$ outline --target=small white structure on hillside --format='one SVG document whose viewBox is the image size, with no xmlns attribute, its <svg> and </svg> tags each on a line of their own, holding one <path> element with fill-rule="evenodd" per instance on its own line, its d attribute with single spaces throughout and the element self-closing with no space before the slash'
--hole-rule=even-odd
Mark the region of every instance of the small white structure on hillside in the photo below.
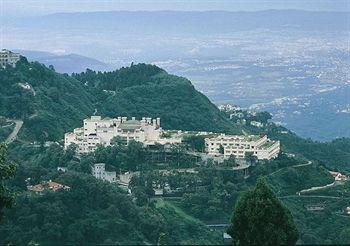
<svg viewBox="0 0 350 246">
<path fill-rule="evenodd" d="M 143 117 L 140 121 L 133 117 L 128 120 L 127 117 L 108 118 L 102 119 L 101 116 L 91 116 L 91 118 L 83 120 L 83 127 L 74 129 L 74 133 L 65 133 L 65 148 L 72 144 L 76 144 L 78 147 L 77 151 L 80 153 L 86 153 L 95 150 L 98 144 L 106 146 L 111 145 L 111 140 L 115 137 L 119 137 L 125 145 L 127 144 L 132 140 L 139 142 L 146 146 L 153 145 L 157 143 L 161 144 L 180 143 L 182 138 L 162 138 L 161 135 L 163 131 L 160 125 L 160 118 L 155 119 Z"/>
<path fill-rule="evenodd" d="M 11 51 L 6 49 L 2 49 L 0 52 L 0 67 L 6 67 L 6 65 L 11 65 L 9 66 L 15 67 L 17 62 L 20 60 L 20 55 L 19 53 L 15 53 Z"/>
<path fill-rule="evenodd" d="M 219 105 L 218 108 L 220 111 L 229 112 L 233 112 L 238 109 L 239 109 L 237 106 L 229 104 L 221 104 L 223 105 Z"/>
<path fill-rule="evenodd" d="M 62 172 L 67 172 L 68 168 L 67 170 L 67 167 L 59 167 L 61 166 L 57 167 L 57 171 Z"/>
<path fill-rule="evenodd" d="M 329 171 L 330 174 L 334 177 L 335 181 L 344 181 L 348 180 L 348 177 L 347 176 L 340 173 L 341 172 Z"/>
<path fill-rule="evenodd" d="M 212 137 L 205 138 L 206 151 L 209 155 L 214 156 L 224 156 L 224 158 L 228 158 L 232 155 L 238 158 L 244 158 L 246 153 L 250 152 L 259 159 L 269 159 L 276 158 L 280 151 L 280 142 L 268 139 L 266 135 L 262 136 L 252 135 L 248 136 L 238 135 L 229 135 L 222 134 Z M 223 151 L 223 153 L 220 153 L 220 147 Z"/>
<path fill-rule="evenodd" d="M 105 164 L 103 163 L 96 163 L 98 164 L 94 164 L 92 168 L 92 174 L 95 178 L 110 182 L 111 183 L 115 183 L 116 181 L 116 172 L 109 172 L 105 170 Z"/>
<path fill-rule="evenodd" d="M 251 120 L 250 125 L 261 128 L 262 126 L 263 128 L 263 123 L 256 121 L 252 121 Z"/>
</svg>

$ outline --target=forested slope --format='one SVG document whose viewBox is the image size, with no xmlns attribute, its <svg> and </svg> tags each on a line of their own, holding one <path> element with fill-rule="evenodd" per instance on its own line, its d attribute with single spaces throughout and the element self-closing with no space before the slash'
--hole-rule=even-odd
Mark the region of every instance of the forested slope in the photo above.
<svg viewBox="0 0 350 246">
<path fill-rule="evenodd" d="M 57 242 L 61 244 L 82 244 L 87 245 L 108 244 L 124 245 L 157 244 L 160 233 L 166 233 L 168 242 L 176 242 L 180 244 L 190 244 L 195 242 L 199 244 L 217 244 L 221 241 L 219 234 L 211 231 L 204 224 L 190 220 L 170 208 L 157 208 L 155 203 L 140 207 L 132 202 L 132 198 L 123 193 L 114 185 L 100 181 L 86 174 L 69 172 L 69 174 L 56 175 L 50 177 L 72 188 L 68 191 L 45 192 L 41 195 L 25 192 L 18 196 L 16 206 L 7 212 L 5 223 L 0 226 L 0 244 L 6 244 L 10 243 L 25 245 L 29 243 L 50 244 Z M 180 233 L 184 228 L 189 230 L 190 234 Z"/>
<path fill-rule="evenodd" d="M 66 75 L 59 74 L 48 68 L 36 62 L 29 63 L 23 56 L 21 60 L 15 68 L 9 67 L 5 69 L 0 69 L 0 115 L 10 118 L 20 119 L 24 120 L 24 126 L 20 133 L 21 137 L 25 139 L 36 140 L 56 140 L 63 137 L 64 132 L 79 124 L 82 119 L 93 113 L 93 105 L 94 97 L 90 95 L 78 81 Z"/>
<path fill-rule="evenodd" d="M 36 62 L 29 62 L 23 57 L 15 68 L 9 67 L 0 70 L 0 115 L 9 118 L 22 119 L 24 124 L 20 134 L 20 138 L 31 141 L 35 140 L 39 141 L 58 140 L 63 138 L 64 133 L 82 124 L 82 120 L 92 115 L 96 108 L 99 115 L 111 117 L 121 116 L 152 117 L 160 117 L 164 128 L 188 130 L 235 131 L 235 129 L 225 116 L 204 95 L 197 91 L 187 79 L 167 74 L 165 71 L 155 66 L 143 64 L 134 65 L 111 72 L 105 73 L 88 71 L 81 74 L 70 75 L 56 73 L 53 67 L 49 68 Z"/>
<path fill-rule="evenodd" d="M 234 132 L 235 128 L 208 98 L 196 90 L 188 79 L 168 74 L 163 70 L 155 66 L 143 64 L 138 64 L 111 72 L 98 73 L 88 70 L 84 73 L 72 75 L 83 83 L 88 85 L 90 90 L 99 96 L 98 111 L 105 116 L 113 116 L 120 115 L 141 117 L 143 116 L 156 117 L 160 117 L 162 121 L 162 126 L 167 129 L 195 130 L 218 131 L 225 131 Z"/>
</svg>

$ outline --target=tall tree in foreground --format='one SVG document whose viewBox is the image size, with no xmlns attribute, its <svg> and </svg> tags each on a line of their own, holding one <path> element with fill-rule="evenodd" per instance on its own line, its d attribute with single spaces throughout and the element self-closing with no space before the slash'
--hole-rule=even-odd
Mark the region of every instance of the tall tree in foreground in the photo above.
<svg viewBox="0 0 350 246">
<path fill-rule="evenodd" d="M 5 180 L 9 179 L 10 177 L 14 175 L 16 168 L 15 164 L 12 163 L 7 160 L 6 153 L 7 152 L 6 145 L 2 143 L 1 145 L 0 143 L 0 220 L 1 222 L 2 214 L 2 210 L 5 208 L 10 208 L 13 202 L 13 197 L 11 193 L 9 193 L 5 186 Z"/>
<path fill-rule="evenodd" d="M 298 232 L 292 216 L 290 212 L 278 199 L 271 189 L 264 178 L 260 177 L 257 181 L 256 185 L 254 189 L 246 192 L 240 197 L 237 203 L 231 219 L 231 225 L 228 230 L 228 234 L 233 238 L 233 243 L 240 245 L 294 245 L 298 238 Z"/>
</svg>

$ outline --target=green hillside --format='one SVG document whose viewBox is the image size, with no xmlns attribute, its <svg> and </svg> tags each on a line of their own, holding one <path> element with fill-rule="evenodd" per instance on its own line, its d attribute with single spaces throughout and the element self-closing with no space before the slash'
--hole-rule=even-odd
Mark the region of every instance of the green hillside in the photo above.
<svg viewBox="0 0 350 246">
<path fill-rule="evenodd" d="M 62 75 L 55 72 L 36 62 L 29 63 L 25 58 L 22 58 L 15 68 L 9 67 L 5 69 L 0 69 L 0 115 L 10 118 L 21 119 L 24 121 L 24 125 L 20 132 L 21 138 L 32 140 L 55 140 L 63 138 L 64 132 L 80 124 L 82 119 L 92 114 L 94 109 L 93 104 L 94 99 L 77 80 L 66 75 Z M 29 85 L 31 88 L 23 88 L 23 85 Z"/>
<path fill-rule="evenodd" d="M 53 68 L 48 68 L 36 62 L 29 63 L 23 56 L 16 68 L 9 67 L 5 69 L 0 69 L 0 115 L 12 119 L 21 119 L 25 122 L 19 134 L 22 140 L 39 141 L 58 140 L 63 138 L 64 133 L 82 124 L 82 120 L 92 115 L 96 108 L 99 115 L 111 117 L 119 116 L 154 117 L 161 117 L 163 127 L 170 129 L 195 130 L 226 131 L 234 133 L 235 129 L 225 116 L 203 94 L 199 93 L 187 79 L 168 74 L 163 70 L 155 66 L 143 64 L 134 65 L 111 72 L 105 73 L 97 73 L 89 70 L 85 73 L 70 75 L 56 73 Z"/>
<path fill-rule="evenodd" d="M 98 244 L 123 245 L 157 244 L 160 233 L 165 233 L 169 241 L 184 244 L 198 243 L 203 244 L 217 244 L 221 241 L 219 234 L 212 232 L 202 223 L 167 206 L 157 206 L 153 204 L 141 207 L 135 205 L 130 197 L 123 193 L 114 185 L 97 180 L 89 175 L 69 172 L 69 174 L 47 174 L 52 178 L 71 187 L 70 191 L 45 192 L 41 195 L 24 192 L 17 199 L 16 206 L 7 212 L 5 224 L 0 226 L 0 245 L 13 244 L 26 245 L 31 242 L 47 245 L 57 241 L 61 244 L 98 245 Z"/>
<path fill-rule="evenodd" d="M 84 73 L 72 75 L 83 83 L 88 85 L 91 91 L 99 95 L 98 111 L 103 115 L 112 117 L 117 115 L 143 117 L 141 116 L 160 117 L 162 121 L 162 126 L 167 129 L 196 130 L 236 132 L 236 130 L 228 120 L 207 97 L 196 90 L 188 79 L 168 74 L 163 70 L 155 66 L 143 64 L 138 64 L 111 72 L 97 73 L 90 70 Z"/>
<path fill-rule="evenodd" d="M 290 209 L 301 231 L 299 243 L 319 244 L 324 241 L 331 243 L 349 243 L 347 236 L 350 221 L 343 211 L 349 202 L 349 183 L 320 191 L 320 197 L 310 193 L 298 195 L 300 190 L 332 183 L 333 179 L 327 170 L 337 170 L 350 174 L 350 139 L 340 139 L 327 143 L 321 143 L 301 138 L 287 129 L 267 122 L 267 113 L 258 114 L 254 119 L 265 122 L 264 127 L 255 127 L 230 121 L 228 116 L 218 110 L 204 95 L 197 91 L 187 79 L 168 74 L 162 69 L 152 65 L 140 64 L 105 73 L 88 70 L 84 73 L 69 75 L 60 74 L 36 62 L 30 63 L 23 57 L 16 68 L 0 69 L 0 115 L 10 119 L 21 119 L 25 122 L 19 133 L 19 140 L 9 146 L 9 158 L 18 164 L 18 169 L 14 178 L 7 183 L 8 187 L 18 193 L 15 208 L 4 211 L 6 220 L 0 226 L 0 244 L 27 244 L 31 241 L 46 244 L 57 241 L 68 244 L 156 244 L 160 235 L 165 234 L 171 244 L 218 244 L 221 236 L 207 228 L 203 222 L 213 222 L 226 223 L 239 195 L 252 187 L 259 176 L 265 176 L 278 196 Z M 59 143 L 46 147 L 27 143 L 35 141 L 60 140 L 65 132 L 82 125 L 82 120 L 95 112 L 105 117 L 126 116 L 141 116 L 160 117 L 164 128 L 173 129 L 218 131 L 241 134 L 242 129 L 249 134 L 267 134 L 270 138 L 281 141 L 282 152 L 277 159 L 257 163 L 249 168 L 249 176 L 226 167 L 219 167 L 209 162 L 196 166 L 196 172 L 190 173 L 173 172 L 161 174 L 154 169 L 163 168 L 175 169 L 195 166 L 194 159 L 177 151 L 173 161 L 169 156 L 166 163 L 159 163 L 154 152 L 137 143 L 126 146 L 99 147 L 95 152 L 77 157 L 72 149 L 65 150 Z M 91 163 L 105 162 L 110 170 L 134 171 L 139 169 L 142 173 L 141 178 L 134 178 L 131 183 L 132 195 L 127 195 L 113 185 L 100 182 L 91 177 Z M 46 192 L 41 196 L 27 193 L 25 183 L 36 184 L 50 179 L 72 186 L 69 192 Z M 170 184 L 179 196 L 161 199 L 155 198 L 151 184 Z M 3 141 L 14 127 L 4 118 L 0 118 L 0 137 Z M 325 204 L 325 209 L 321 211 L 309 211 L 309 206 Z M 63 174 L 57 171 L 58 166 L 68 167 L 68 172 Z M 246 120 L 252 120 L 245 111 Z"/>
<path fill-rule="evenodd" d="M 280 141 L 282 151 L 288 153 L 295 154 L 295 155 L 318 163 L 328 168 L 328 169 L 347 173 L 350 174 L 350 138 L 341 138 L 328 142 L 321 142 L 313 141 L 310 139 L 305 139 L 301 137 L 282 126 L 278 126 L 274 124 L 268 124 L 261 128 L 249 126 L 243 126 L 244 130 L 252 134 L 267 134 L 272 139 Z"/>
</svg>

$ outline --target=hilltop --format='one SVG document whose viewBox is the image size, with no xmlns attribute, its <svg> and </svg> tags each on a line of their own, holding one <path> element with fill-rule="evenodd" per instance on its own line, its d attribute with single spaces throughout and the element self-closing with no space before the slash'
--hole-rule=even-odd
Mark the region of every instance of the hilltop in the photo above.
<svg viewBox="0 0 350 246">
<path fill-rule="evenodd" d="M 70 74 L 74 72 L 83 72 L 88 68 L 99 71 L 106 71 L 112 70 L 112 66 L 108 64 L 92 58 L 76 54 L 57 54 L 48 52 L 29 50 L 14 50 L 24 55 L 29 61 L 37 61 L 47 66 L 52 65 L 54 66 L 56 71 L 60 73 L 66 73 Z"/>
<path fill-rule="evenodd" d="M 107 117 L 113 117 L 117 115 L 142 117 L 146 115 L 152 117 L 161 117 L 163 127 L 182 130 L 235 131 L 234 127 L 209 99 L 195 89 L 189 80 L 169 74 L 159 67 L 143 64 L 134 65 L 111 72 L 104 73 L 87 70 L 87 72 L 71 76 L 55 72 L 53 67 L 49 68 L 37 62 L 29 62 L 23 56 L 15 68 L 10 67 L 0 70 L 0 81 L 1 85 L 0 92 L 0 115 L 12 119 L 22 119 L 24 123 L 19 135 L 21 139 L 32 141 L 56 141 L 62 139 L 65 132 L 79 126 L 82 120 L 96 111 Z"/>
<path fill-rule="evenodd" d="M 87 85 L 91 92 L 99 97 L 97 106 L 98 112 L 105 116 L 115 116 L 117 115 L 141 117 L 146 115 L 150 117 L 160 117 L 162 121 L 162 126 L 167 129 L 192 130 L 221 131 L 235 131 L 234 127 L 209 99 L 201 93 L 196 90 L 188 79 L 168 74 L 165 70 L 153 65 L 138 64 L 111 72 L 97 73 L 90 70 L 84 73 L 78 74 L 73 74 L 73 77 Z"/>
</svg>

